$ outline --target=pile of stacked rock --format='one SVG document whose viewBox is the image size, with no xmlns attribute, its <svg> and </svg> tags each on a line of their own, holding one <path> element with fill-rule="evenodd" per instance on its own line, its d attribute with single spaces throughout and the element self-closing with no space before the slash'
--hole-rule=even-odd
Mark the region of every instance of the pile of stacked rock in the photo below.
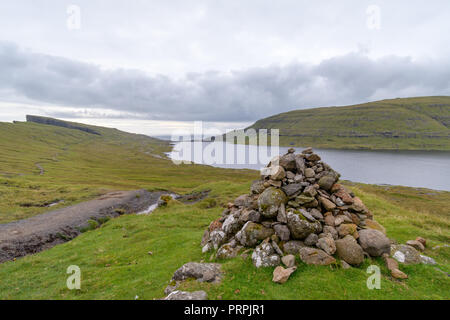
<svg viewBox="0 0 450 320">
<path fill-rule="evenodd" d="M 295 255 L 307 264 L 322 265 L 338 264 L 334 257 L 338 257 L 343 267 L 360 265 L 367 256 L 377 257 L 390 254 L 391 242 L 386 236 L 384 228 L 374 220 L 371 213 L 361 200 L 337 181 L 341 176 L 328 165 L 309 147 L 297 155 L 292 147 L 287 154 L 274 158 L 261 172 L 261 179 L 253 182 L 250 189 L 250 193 L 240 196 L 224 210 L 222 217 L 212 222 L 205 232 L 202 240 L 203 252 L 217 249 L 216 258 L 221 259 L 234 257 L 244 248 L 253 248 L 252 259 L 256 267 L 279 266 L 274 273 L 274 281 L 284 282 L 295 269 Z M 288 268 L 280 266 L 281 262 Z"/>
</svg>

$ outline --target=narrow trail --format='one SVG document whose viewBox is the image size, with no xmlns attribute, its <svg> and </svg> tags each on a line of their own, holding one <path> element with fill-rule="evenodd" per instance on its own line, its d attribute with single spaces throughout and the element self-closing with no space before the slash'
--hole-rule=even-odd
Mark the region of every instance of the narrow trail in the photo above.
<svg viewBox="0 0 450 320">
<path fill-rule="evenodd" d="M 39 252 L 50 248 L 56 245 L 70 240 L 78 236 L 83 228 L 89 227 L 89 220 L 101 221 L 105 217 L 111 218 L 116 217 L 122 214 L 139 212 L 157 203 L 160 196 L 167 192 L 149 192 L 145 190 L 137 190 L 135 191 L 124 191 L 112 192 L 104 195 L 97 199 L 60 209 L 52 211 L 26 219 L 0 225 L 0 263 L 20 257 Z"/>
<path fill-rule="evenodd" d="M 112 218 L 131 213 L 144 214 L 150 213 L 160 205 L 159 200 L 162 195 L 172 194 L 178 200 L 186 204 L 193 204 L 207 197 L 210 190 L 181 195 L 166 191 L 156 191 L 152 192 L 142 189 L 142 190 L 110 192 L 96 199 L 45 213 L 26 219 L 0 225 L 0 263 L 49 249 L 58 244 L 69 241 L 78 236 L 84 228 L 90 227 L 89 220 L 100 221 L 105 218 Z"/>
<path fill-rule="evenodd" d="M 36 166 L 40 171 L 39 175 L 43 175 L 45 172 L 44 168 L 39 164 L 41 163 L 37 163 L 35 164 Z"/>
</svg>

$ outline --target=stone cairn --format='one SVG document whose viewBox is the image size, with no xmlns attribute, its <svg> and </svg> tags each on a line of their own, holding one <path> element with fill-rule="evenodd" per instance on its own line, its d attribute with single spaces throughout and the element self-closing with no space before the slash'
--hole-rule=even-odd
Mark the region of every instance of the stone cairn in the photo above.
<svg viewBox="0 0 450 320">
<path fill-rule="evenodd" d="M 216 250 L 216 259 L 234 258 L 243 249 L 254 248 L 252 255 L 253 264 L 257 267 L 276 267 L 273 281 L 283 283 L 295 269 L 295 255 L 307 264 L 318 265 L 338 265 L 337 256 L 343 268 L 360 265 L 366 257 L 384 256 L 388 260 L 391 248 L 391 241 L 386 237 L 384 228 L 374 220 L 372 214 L 360 199 L 338 182 L 340 174 L 327 165 L 310 147 L 295 155 L 295 150 L 291 148 L 287 154 L 274 158 L 261 172 L 261 179 L 253 182 L 250 189 L 250 194 L 241 195 L 223 211 L 222 217 L 212 222 L 202 238 L 202 252 Z M 281 267 L 281 261 L 287 268 Z M 396 268 L 396 274 L 402 272 Z"/>
</svg>

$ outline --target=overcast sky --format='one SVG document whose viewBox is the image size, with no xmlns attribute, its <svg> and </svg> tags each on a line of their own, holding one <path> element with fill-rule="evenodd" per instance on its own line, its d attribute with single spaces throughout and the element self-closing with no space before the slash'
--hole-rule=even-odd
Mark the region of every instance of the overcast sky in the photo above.
<svg viewBox="0 0 450 320">
<path fill-rule="evenodd" d="M 223 129 L 245 126 L 260 118 L 289 110 L 332 105 L 344 105 L 388 98 L 428 95 L 450 95 L 450 5 L 448 0 L 418 1 L 312 1 L 290 0 L 269 1 L 263 0 L 135 0 L 131 1 L 119 0 L 15 0 L 0 2 L 0 121 L 23 120 L 26 113 L 45 115 L 98 124 L 110 124 L 130 131 L 154 134 L 168 134 L 171 128 L 189 126 L 193 120 L 202 120 Z"/>
</svg>

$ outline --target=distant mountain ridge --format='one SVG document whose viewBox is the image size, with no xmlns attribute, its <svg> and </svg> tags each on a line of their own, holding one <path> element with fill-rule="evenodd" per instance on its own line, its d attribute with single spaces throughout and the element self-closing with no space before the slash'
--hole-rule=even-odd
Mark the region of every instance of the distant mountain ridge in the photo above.
<svg viewBox="0 0 450 320">
<path fill-rule="evenodd" d="M 327 107 L 290 111 L 259 120 L 249 127 L 257 130 L 262 129 L 280 129 L 280 145 L 287 146 L 311 146 L 321 148 L 355 149 L 442 150 L 450 151 L 450 96 L 436 96 L 431 97 L 403 98 L 384 100 L 349 106 L 335 107 Z"/>
<path fill-rule="evenodd" d="M 50 125 L 56 126 L 83 131 L 89 133 L 98 135 L 102 135 L 100 133 L 88 126 L 86 126 L 61 120 L 47 117 L 30 115 L 26 115 L 26 121 L 29 122 L 34 122 L 34 123 Z"/>
</svg>

